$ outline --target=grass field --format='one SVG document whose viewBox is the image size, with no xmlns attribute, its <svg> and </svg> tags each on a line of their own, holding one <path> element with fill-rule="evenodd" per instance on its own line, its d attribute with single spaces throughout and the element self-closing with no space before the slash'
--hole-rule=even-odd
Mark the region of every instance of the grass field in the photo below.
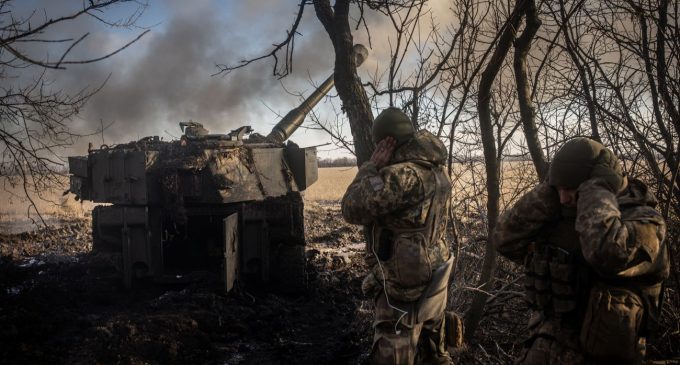
<svg viewBox="0 0 680 365">
<path fill-rule="evenodd" d="M 1 177 L 0 182 L 0 233 L 14 233 L 29 230 L 36 227 L 36 223 L 41 219 L 26 196 L 21 186 L 11 184 L 7 177 Z M 54 223 L 67 218 L 80 218 L 88 215 L 94 206 L 92 202 L 77 202 L 73 194 L 62 195 L 67 188 L 65 183 L 61 186 L 57 186 L 48 191 L 42 191 L 38 194 L 34 193 L 30 196 L 36 207 L 47 223 Z"/>
<path fill-rule="evenodd" d="M 319 168 L 319 180 L 305 191 L 305 201 L 339 201 L 354 178 L 357 171 L 357 167 L 338 167 L 334 168 Z M 536 184 L 535 170 L 530 162 L 504 162 L 503 167 L 503 172 L 501 189 L 502 193 L 501 204 L 503 206 L 516 200 L 517 196 Z M 454 200 L 471 199 L 485 194 L 486 187 L 483 178 L 485 174 L 483 162 L 470 165 L 455 164 L 452 176 L 453 184 L 453 194 Z"/>
<path fill-rule="evenodd" d="M 319 179 L 310 187 L 304 193 L 305 200 L 312 201 L 325 201 L 332 200 L 339 201 L 344 194 L 348 186 L 352 181 L 355 176 L 357 171 L 357 167 L 336 167 L 332 168 L 319 168 Z"/>
</svg>

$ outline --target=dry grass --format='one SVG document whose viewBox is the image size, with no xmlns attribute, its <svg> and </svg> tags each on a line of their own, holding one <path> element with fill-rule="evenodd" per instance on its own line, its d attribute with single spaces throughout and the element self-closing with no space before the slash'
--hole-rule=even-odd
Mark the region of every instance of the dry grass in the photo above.
<svg viewBox="0 0 680 365">
<path fill-rule="evenodd" d="M 304 193 L 305 200 L 310 201 L 339 201 L 344 194 L 347 188 L 354 178 L 357 171 L 357 167 L 334 167 L 332 168 L 319 168 L 319 179 L 310 187 Z"/>
<path fill-rule="evenodd" d="M 89 214 L 94 206 L 92 202 L 79 202 L 75 200 L 73 194 L 62 195 L 66 188 L 66 181 L 60 186 L 54 187 L 48 191 L 42 191 L 38 194 L 31 192 L 30 196 L 36 206 L 32 207 L 31 201 L 27 198 L 21 186 L 11 184 L 6 177 L 0 177 L 0 232 L 16 232 L 30 230 L 36 228 L 40 218 L 35 209 L 36 207 L 39 212 L 48 223 L 56 222 L 62 219 L 82 218 Z"/>
<path fill-rule="evenodd" d="M 305 201 L 339 201 L 354 178 L 357 171 L 357 167 L 336 167 L 332 168 L 319 168 L 319 180 L 305 191 Z M 454 203 L 477 198 L 486 194 L 484 163 L 479 162 L 474 162 L 463 164 L 455 164 L 452 176 Z M 536 184 L 536 175 L 530 162 L 504 162 L 503 167 L 502 199 L 501 206 L 506 206 L 512 203 L 524 192 Z"/>
</svg>

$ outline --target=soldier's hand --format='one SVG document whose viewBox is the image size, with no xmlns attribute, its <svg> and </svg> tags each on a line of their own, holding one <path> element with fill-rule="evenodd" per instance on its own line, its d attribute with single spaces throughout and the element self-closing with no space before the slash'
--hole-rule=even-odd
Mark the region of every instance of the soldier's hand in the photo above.
<svg viewBox="0 0 680 365">
<path fill-rule="evenodd" d="M 376 148 L 372 155 L 370 160 L 376 165 L 376 167 L 380 168 L 388 164 L 391 158 L 393 153 L 396 146 L 396 140 L 392 137 L 388 136 L 379 142 L 376 146 Z"/>
<path fill-rule="evenodd" d="M 605 148 L 600 153 L 591 172 L 591 178 L 598 178 L 605 182 L 612 192 L 617 193 L 623 187 L 624 181 L 623 171 L 618 159 L 610 150 Z"/>
</svg>

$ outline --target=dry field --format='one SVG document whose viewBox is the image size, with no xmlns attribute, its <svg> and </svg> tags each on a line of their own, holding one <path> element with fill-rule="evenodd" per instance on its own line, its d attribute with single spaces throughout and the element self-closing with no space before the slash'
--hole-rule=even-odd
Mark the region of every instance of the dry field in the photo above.
<svg viewBox="0 0 680 365">
<path fill-rule="evenodd" d="M 31 199 L 47 223 L 56 223 L 64 219 L 82 218 L 88 216 L 95 204 L 89 202 L 80 202 L 75 200 L 73 194 L 62 195 L 67 188 L 66 182 L 60 186 L 55 187 L 48 191 L 41 191 L 39 195 L 34 193 L 30 195 L 30 201 L 26 196 L 21 186 L 12 185 L 6 177 L 0 177 L 0 233 L 14 233 L 31 230 L 37 227 L 36 223 L 40 221 L 40 217 L 32 206 Z"/>
<path fill-rule="evenodd" d="M 31 205 L 20 186 L 12 186 L 4 176 L 0 181 L 0 232 L 13 233 L 30 230 L 36 228 L 36 224 L 40 219 Z M 89 202 L 77 202 L 72 194 L 63 195 L 67 182 L 62 185 L 54 188 L 50 191 L 41 192 L 40 197 L 34 194 L 31 196 L 43 218 L 49 223 L 55 223 L 67 218 L 82 218 L 88 216 L 95 204 Z M 456 164 L 453 172 L 454 192 L 454 205 L 459 207 L 465 206 L 464 212 L 468 213 L 469 209 L 483 208 L 484 202 L 478 198 L 485 196 L 484 167 L 480 162 L 472 164 Z M 357 167 L 335 167 L 333 168 L 319 168 L 319 180 L 306 190 L 304 194 L 305 200 L 309 202 L 336 202 L 341 199 L 347 187 L 355 176 L 357 171 Z M 504 195 L 502 206 L 511 202 L 517 197 L 518 193 L 528 188 L 535 183 L 535 177 L 530 163 L 518 162 L 504 164 L 504 178 L 503 189 Z"/>
<path fill-rule="evenodd" d="M 305 200 L 310 201 L 339 201 L 345 193 L 347 186 L 351 183 L 355 176 L 357 171 L 357 167 L 335 167 L 331 168 L 319 168 L 319 179 L 310 187 L 304 193 Z"/>
<path fill-rule="evenodd" d="M 480 162 L 455 164 L 452 176 L 454 205 L 459 206 L 466 205 L 480 208 L 485 205 L 485 175 L 484 164 Z M 347 187 L 353 180 L 357 171 L 357 167 L 336 167 L 334 168 L 319 168 L 319 180 L 305 191 L 305 201 L 340 201 Z M 536 184 L 536 178 L 535 171 L 531 162 L 505 162 L 503 165 L 501 189 L 502 193 L 501 206 L 506 206 L 512 203 L 524 192 Z"/>
</svg>

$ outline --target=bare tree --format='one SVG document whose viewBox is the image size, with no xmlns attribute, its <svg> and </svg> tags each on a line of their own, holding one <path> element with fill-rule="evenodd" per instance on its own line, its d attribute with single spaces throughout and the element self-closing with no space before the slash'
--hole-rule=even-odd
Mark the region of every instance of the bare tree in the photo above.
<svg viewBox="0 0 680 365">
<path fill-rule="evenodd" d="M 533 40 L 540 27 L 541 23 L 535 1 L 531 0 L 526 0 L 522 10 L 526 19 L 526 25 L 522 33 L 515 41 L 514 67 L 519 106 L 524 132 L 531 157 L 540 180 L 544 180 L 547 176 L 548 170 L 548 166 L 539 138 L 535 120 L 535 110 L 533 105 L 531 89 L 529 82 L 527 71 L 527 57 Z"/>
<path fill-rule="evenodd" d="M 495 50 L 481 76 L 479 83 L 479 93 L 477 99 L 479 115 L 479 121 L 484 151 L 484 157 L 486 168 L 486 185 L 488 194 L 487 203 L 487 228 L 488 236 L 486 242 L 486 250 L 484 260 L 482 265 L 479 286 L 480 291 L 476 293 L 469 310 L 466 314 L 466 339 L 471 339 L 475 332 L 484 311 L 485 303 L 488 297 L 488 293 L 493 283 L 496 260 L 496 252 L 491 239 L 499 213 L 500 188 L 499 177 L 499 157 L 497 153 L 494 127 L 492 123 L 491 98 L 491 92 L 493 84 L 513 43 L 516 31 L 522 18 L 523 8 L 525 0 L 518 0 L 506 23 L 499 31 L 500 36 L 497 43 L 491 45 Z"/>
<path fill-rule="evenodd" d="M 369 159 L 374 149 L 371 128 L 373 117 L 367 95 L 356 70 L 357 66 L 353 52 L 353 38 L 349 20 L 350 0 L 337 0 L 332 9 L 328 0 L 313 0 L 314 6 L 317 16 L 331 39 L 335 52 L 335 85 L 343 105 L 343 111 L 347 114 L 354 142 L 355 154 L 359 166 Z"/>
<path fill-rule="evenodd" d="M 65 38 L 55 30 L 59 25 L 81 18 L 92 18 L 107 26 L 132 28 L 147 6 L 144 2 L 125 0 L 91 1 L 84 3 L 82 8 L 56 18 L 52 18 L 34 11 L 25 17 L 15 14 L 16 1 L 4 0 L 0 2 L 0 79 L 4 80 L 0 92 L 0 148 L 2 152 L 0 163 L 0 175 L 11 185 L 20 185 L 25 195 L 30 201 L 32 210 L 42 219 L 33 196 L 42 197 L 43 192 L 53 187 L 62 185 L 63 163 L 58 153 L 59 148 L 71 145 L 77 136 L 69 126 L 71 119 L 78 114 L 89 98 L 97 92 L 103 85 L 70 93 L 63 90 L 55 90 L 46 75 L 46 70 L 63 70 L 70 66 L 97 62 L 113 56 L 133 44 L 149 31 L 145 30 L 124 45 L 108 53 L 87 58 L 70 56 L 88 38 L 89 33 L 82 34 L 77 38 Z M 131 3 L 132 9 L 129 17 L 121 20 L 111 21 L 104 16 L 109 9 L 121 3 Z M 49 55 L 48 50 L 58 49 L 57 57 L 35 56 L 41 53 Z M 20 78 L 17 73 L 34 71 L 32 79 Z"/>
</svg>

